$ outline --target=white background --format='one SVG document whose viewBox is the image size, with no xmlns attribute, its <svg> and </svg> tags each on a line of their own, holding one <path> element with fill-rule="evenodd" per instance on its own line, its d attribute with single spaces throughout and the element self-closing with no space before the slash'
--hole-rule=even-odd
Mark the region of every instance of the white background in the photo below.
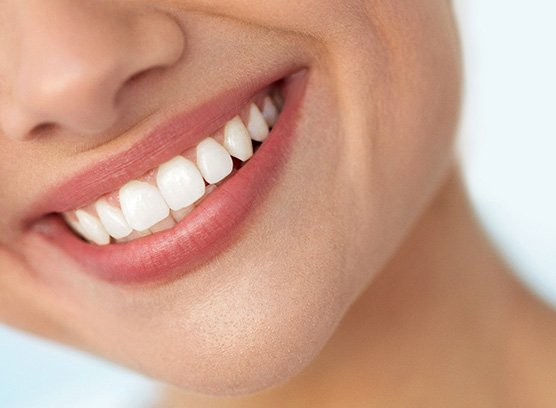
<svg viewBox="0 0 556 408">
<path fill-rule="evenodd" d="M 467 64 L 467 95 L 460 150 L 469 187 L 481 218 L 519 274 L 546 299 L 556 305 L 556 189 L 555 185 L 556 165 L 556 126 L 555 122 L 556 74 L 556 2 L 549 0 L 459 0 L 458 7 Z M 80 408 L 110 408 L 141 407 L 140 401 L 151 395 L 152 386 L 147 380 L 84 355 L 4 329 L 0 328 L 0 408 L 57 408 L 74 407 L 77 400 Z M 83 394 L 91 398 L 88 404 L 82 399 Z"/>
<path fill-rule="evenodd" d="M 556 2 L 549 0 L 461 0 L 460 14 L 467 65 L 467 97 L 461 141 L 461 149 L 470 190 L 485 224 L 522 277 L 552 303 L 556 305 L 556 81 Z"/>
</svg>

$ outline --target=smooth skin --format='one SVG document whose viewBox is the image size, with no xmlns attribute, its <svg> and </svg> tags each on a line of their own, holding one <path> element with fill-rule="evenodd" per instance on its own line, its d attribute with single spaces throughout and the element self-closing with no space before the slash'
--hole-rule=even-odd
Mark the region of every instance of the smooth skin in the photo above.
<svg viewBox="0 0 556 408">
<path fill-rule="evenodd" d="M 230 0 L 200 1 L 1 0 L 0 13 L 0 319 L 7 324 L 99 355 L 168 383 L 158 407 L 470 407 L 544 407 L 556 405 L 552 379 L 556 373 L 555 322 L 553 313 L 515 282 L 478 227 L 467 200 L 453 152 L 461 98 L 461 51 L 449 0 L 288 1 Z M 248 226 L 235 243 L 208 263 L 183 278 L 153 287 L 128 287 L 105 283 L 88 276 L 65 254 L 40 238 L 28 221 L 31 204 L 48 188 L 112 153 L 124 151 L 145 134 L 136 130 L 141 123 L 160 123 L 176 112 L 186 111 L 279 65 L 308 68 L 309 80 L 294 145 L 282 176 L 262 205 L 246 220 Z"/>
</svg>

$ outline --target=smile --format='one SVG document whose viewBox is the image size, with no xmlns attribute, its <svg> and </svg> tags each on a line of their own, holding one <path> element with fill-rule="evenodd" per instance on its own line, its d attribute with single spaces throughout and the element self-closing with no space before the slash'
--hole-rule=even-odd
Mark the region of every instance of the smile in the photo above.
<svg viewBox="0 0 556 408">
<path fill-rule="evenodd" d="M 278 118 L 284 103 L 279 87 L 275 85 L 268 88 L 257 96 L 234 117 L 215 133 L 181 154 L 153 169 L 139 179 L 131 180 L 116 191 L 102 197 L 82 208 L 64 213 L 64 217 L 72 229 L 80 236 L 90 242 L 99 245 L 127 242 L 170 229 L 180 222 L 211 193 L 244 165 L 267 139 Z"/>
<path fill-rule="evenodd" d="M 112 283 L 148 283 L 175 278 L 204 264 L 241 237 L 243 221 L 256 210 L 277 182 L 288 157 L 295 134 L 295 127 L 303 100 L 308 76 L 306 70 L 295 73 L 249 91 L 237 91 L 235 101 L 233 92 L 210 103 L 208 117 L 192 111 L 184 117 L 202 121 L 183 137 L 175 136 L 188 120 L 178 117 L 154 131 L 152 142 L 147 135 L 140 145 L 77 176 L 46 194 L 42 199 L 51 207 L 60 207 L 44 218 L 36 232 L 74 259 L 85 272 Z M 118 163 L 127 161 L 135 163 L 134 170 L 110 174 L 110 165 L 119 170 Z M 98 179 L 98 183 L 90 183 L 88 176 Z M 227 100 L 232 107 L 223 106 Z"/>
</svg>

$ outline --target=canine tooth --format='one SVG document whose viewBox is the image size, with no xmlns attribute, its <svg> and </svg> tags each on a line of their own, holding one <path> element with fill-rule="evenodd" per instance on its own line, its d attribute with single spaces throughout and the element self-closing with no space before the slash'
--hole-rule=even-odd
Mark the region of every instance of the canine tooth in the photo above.
<svg viewBox="0 0 556 408">
<path fill-rule="evenodd" d="M 251 103 L 249 111 L 249 117 L 247 127 L 249 131 L 250 135 L 252 139 L 259 142 L 263 142 L 268 137 L 269 131 L 268 125 L 258 107 L 253 103 Z"/>
<path fill-rule="evenodd" d="M 152 227 L 149 230 L 153 233 L 159 232 L 173 228 L 176 224 L 176 223 L 172 217 L 173 216 L 170 216 L 156 224 Z"/>
<path fill-rule="evenodd" d="M 249 132 L 240 117 L 236 116 L 225 125 L 224 132 L 224 146 L 231 156 L 235 157 L 244 162 L 253 156 L 253 146 Z"/>
<path fill-rule="evenodd" d="M 126 237 L 133 231 L 126 221 L 121 210 L 111 205 L 104 199 L 101 199 L 96 202 L 95 207 L 101 222 L 109 235 L 116 239 L 120 239 Z"/>
<path fill-rule="evenodd" d="M 196 149 L 197 157 L 197 165 L 207 183 L 214 184 L 222 180 L 230 174 L 233 168 L 233 162 L 231 157 L 224 147 L 217 142 L 213 138 L 209 137 L 198 144 Z"/>
<path fill-rule="evenodd" d="M 83 237 L 84 237 L 83 229 L 78 221 L 71 218 L 69 214 L 65 213 L 63 216 L 65 220 L 69 225 L 74 232 Z"/>
<path fill-rule="evenodd" d="M 262 114 L 266 121 L 269 127 L 273 127 L 276 122 L 278 117 L 278 110 L 271 98 L 267 95 L 264 99 L 263 104 Z"/>
<path fill-rule="evenodd" d="M 162 196 L 156 187 L 148 183 L 134 180 L 129 182 L 121 188 L 119 192 L 121 209 L 127 222 L 135 231 L 145 231 L 154 225 L 166 218 L 169 214 L 169 208 L 166 204 Z"/>
<path fill-rule="evenodd" d="M 199 170 L 195 164 L 181 156 L 177 156 L 159 167 L 156 178 L 158 188 L 163 197 L 170 208 L 175 211 L 188 207 L 204 195 L 205 191 L 205 184 Z"/>
<path fill-rule="evenodd" d="M 99 219 L 83 210 L 77 210 L 75 214 L 81 228 L 81 231 L 86 239 L 98 245 L 108 245 L 110 242 L 110 237 L 103 226 Z"/>
</svg>

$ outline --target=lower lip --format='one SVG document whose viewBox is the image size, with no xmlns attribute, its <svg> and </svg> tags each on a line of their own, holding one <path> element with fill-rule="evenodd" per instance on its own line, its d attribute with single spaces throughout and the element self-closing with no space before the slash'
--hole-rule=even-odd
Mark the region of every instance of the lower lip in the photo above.
<svg viewBox="0 0 556 408">
<path fill-rule="evenodd" d="M 240 170 L 208 196 L 186 217 L 174 228 L 124 244 L 101 247 L 86 243 L 75 236 L 58 216 L 53 216 L 48 229 L 42 229 L 41 234 L 53 244 L 61 248 L 81 265 L 83 271 L 105 281 L 123 284 L 144 284 L 171 280 L 193 271 L 208 262 L 241 237 L 241 228 L 245 220 L 261 203 L 275 184 L 278 177 L 288 159 L 290 147 L 295 137 L 295 127 L 304 97 L 307 77 L 307 72 L 295 74 L 287 79 L 283 91 L 286 103 L 278 121 L 269 137 L 256 153 Z"/>
</svg>

